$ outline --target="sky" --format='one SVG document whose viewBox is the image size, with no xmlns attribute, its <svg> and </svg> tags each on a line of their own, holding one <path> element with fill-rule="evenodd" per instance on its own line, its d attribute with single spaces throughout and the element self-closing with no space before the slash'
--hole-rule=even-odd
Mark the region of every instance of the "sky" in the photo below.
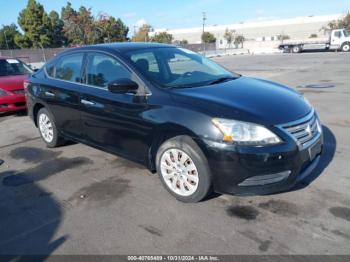
<svg viewBox="0 0 350 262">
<path fill-rule="evenodd" d="M 350 11 L 350 0 L 283 0 L 246 0 L 242 1 L 232 0 L 87 0 L 70 0 L 74 9 L 78 9 L 82 5 L 92 8 L 93 15 L 96 15 L 101 12 L 121 18 L 126 25 L 133 31 L 135 26 L 147 23 L 151 25 L 155 28 L 170 29 L 202 26 L 202 12 L 206 12 L 207 20 L 206 25 L 228 24 L 242 22 L 268 20 L 301 16 L 334 14 L 343 13 Z M 16 23 L 19 12 L 26 6 L 28 0 L 0 0 L 0 7 L 1 11 L 0 20 L 0 25 L 5 24 Z M 47 13 L 54 9 L 60 13 L 62 6 L 66 5 L 67 0 L 38 0 L 44 7 Z"/>
</svg>

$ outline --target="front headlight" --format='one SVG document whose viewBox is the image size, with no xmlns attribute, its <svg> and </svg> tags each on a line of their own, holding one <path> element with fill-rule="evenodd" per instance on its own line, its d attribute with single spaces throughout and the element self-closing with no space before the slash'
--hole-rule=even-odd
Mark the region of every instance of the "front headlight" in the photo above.
<svg viewBox="0 0 350 262">
<path fill-rule="evenodd" d="M 223 135 L 223 140 L 227 142 L 232 142 L 243 145 L 247 145 L 258 146 L 276 144 L 281 143 L 281 139 L 276 135 L 272 132 L 263 126 L 251 123 L 233 120 L 215 118 L 211 120 L 213 123 Z"/>
<path fill-rule="evenodd" d="M 4 90 L 0 88 L 0 98 L 2 96 L 6 96 L 7 94 L 8 93 Z"/>
</svg>

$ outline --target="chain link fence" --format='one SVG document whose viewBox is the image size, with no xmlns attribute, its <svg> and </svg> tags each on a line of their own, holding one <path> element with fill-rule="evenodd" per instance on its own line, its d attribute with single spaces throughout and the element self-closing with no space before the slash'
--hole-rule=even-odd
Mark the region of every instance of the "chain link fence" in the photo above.
<svg viewBox="0 0 350 262">
<path fill-rule="evenodd" d="M 52 57 L 56 55 L 60 52 L 66 49 L 62 48 L 47 48 L 45 49 L 24 49 L 4 50 L 0 50 L 0 56 L 9 57 L 14 57 L 19 59 L 26 63 L 36 63 L 45 62 Z"/>
<path fill-rule="evenodd" d="M 0 50 L 0 56 L 7 57 L 12 57 L 17 58 L 24 62 L 28 64 L 38 64 L 39 67 L 48 60 L 66 49 L 67 48 L 46 48 L 44 49 L 24 49 L 4 50 Z M 220 55 L 241 53 L 246 50 L 240 49 L 217 49 L 215 43 L 207 43 L 204 48 L 204 44 L 178 44 L 176 45 L 190 50 L 203 54 L 207 56 L 215 56 Z"/>
<path fill-rule="evenodd" d="M 36 63 L 45 62 L 62 51 L 66 49 L 64 48 L 46 48 L 44 49 L 24 49 L 4 50 L 0 50 L 0 56 L 9 57 L 14 57 L 20 59 L 25 62 L 28 63 Z M 204 46 L 201 44 L 187 44 L 183 45 L 178 45 L 196 52 L 203 52 L 204 50 Z M 205 46 L 205 50 L 209 51 L 217 49 L 215 43 L 210 43 Z"/>
</svg>

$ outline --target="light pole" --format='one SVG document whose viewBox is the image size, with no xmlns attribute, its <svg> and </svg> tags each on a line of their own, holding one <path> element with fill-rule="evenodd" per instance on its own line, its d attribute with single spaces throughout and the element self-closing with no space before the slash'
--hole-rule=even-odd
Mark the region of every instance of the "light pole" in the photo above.
<svg viewBox="0 0 350 262">
<path fill-rule="evenodd" d="M 46 61 L 46 56 L 44 47 L 43 47 L 42 43 L 39 42 L 39 44 L 42 50 L 44 62 L 46 63 L 47 59 Z"/>
<path fill-rule="evenodd" d="M 205 39 L 203 39 L 204 34 L 205 30 L 205 21 L 207 20 L 206 13 L 207 12 L 203 12 L 202 15 L 202 35 L 201 39 L 202 38 L 203 49 L 203 53 L 205 56 L 206 48 Z"/>
<path fill-rule="evenodd" d="M 214 24 L 213 26 L 214 26 L 216 31 L 217 31 L 216 39 L 215 48 L 216 50 L 220 48 L 217 47 L 219 47 L 220 39 L 219 41 L 220 35 L 218 27 L 218 24 Z"/>
</svg>

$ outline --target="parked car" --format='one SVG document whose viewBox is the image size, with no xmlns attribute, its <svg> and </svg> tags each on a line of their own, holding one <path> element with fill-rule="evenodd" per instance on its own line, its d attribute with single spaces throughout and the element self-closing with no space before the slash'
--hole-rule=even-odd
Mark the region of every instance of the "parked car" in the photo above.
<svg viewBox="0 0 350 262">
<path fill-rule="evenodd" d="M 19 60 L 14 58 L 10 58 L 0 57 L 0 112 L 4 112 L 24 110 L 26 109 L 26 102 L 24 92 L 24 80 L 28 79 L 28 74 L 32 73 L 32 71 L 29 66 L 28 66 Z"/>
<path fill-rule="evenodd" d="M 67 140 L 77 141 L 115 154 L 143 164 L 152 172 L 157 172 L 165 188 L 180 201 L 195 202 L 202 200 L 213 190 L 221 193 L 242 194 L 265 194 L 289 189 L 311 172 L 319 160 L 323 145 L 322 127 L 316 112 L 301 94 L 288 87 L 268 81 L 247 77 L 228 71 L 210 60 L 188 50 L 169 45 L 145 43 L 120 43 L 91 46 L 73 49 L 60 54 L 31 76 L 27 84 L 27 98 L 29 113 L 48 147 L 55 147 L 63 144 Z"/>
</svg>

